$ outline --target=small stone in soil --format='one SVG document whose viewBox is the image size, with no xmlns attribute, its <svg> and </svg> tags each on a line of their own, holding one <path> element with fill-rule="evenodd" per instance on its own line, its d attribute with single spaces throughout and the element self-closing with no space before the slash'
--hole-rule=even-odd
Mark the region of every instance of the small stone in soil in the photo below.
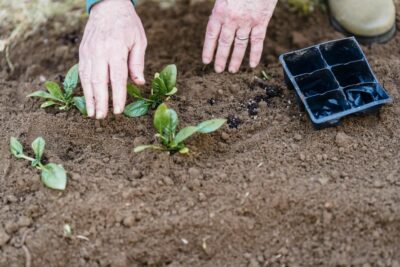
<svg viewBox="0 0 400 267">
<path fill-rule="evenodd" d="M 127 227 L 131 227 L 135 224 L 136 220 L 134 215 L 128 215 L 128 216 L 124 218 L 122 224 Z"/>
<path fill-rule="evenodd" d="M 302 136 L 301 135 L 297 133 L 297 134 L 294 135 L 294 139 L 297 141 L 301 141 L 302 140 Z"/>
<path fill-rule="evenodd" d="M 3 230 L 5 229 L 0 228 L 0 248 L 7 243 L 10 238 L 10 236 Z"/>
<path fill-rule="evenodd" d="M 229 134 L 225 133 L 227 132 L 222 132 L 221 136 L 222 140 L 227 141 L 228 141 L 230 137 Z"/>
<path fill-rule="evenodd" d="M 238 128 L 238 127 L 241 123 L 241 121 L 237 116 L 233 115 L 229 115 L 227 119 L 227 121 L 229 128 Z"/>
</svg>

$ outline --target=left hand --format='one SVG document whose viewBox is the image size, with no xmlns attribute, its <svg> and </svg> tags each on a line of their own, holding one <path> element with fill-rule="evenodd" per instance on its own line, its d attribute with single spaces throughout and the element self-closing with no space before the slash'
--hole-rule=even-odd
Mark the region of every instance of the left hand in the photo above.
<svg viewBox="0 0 400 267">
<path fill-rule="evenodd" d="M 255 68 L 259 63 L 261 58 L 266 31 L 276 5 L 278 0 L 216 0 L 213 11 L 208 23 L 203 52 L 203 64 L 209 64 L 213 59 L 216 48 L 215 61 L 215 71 L 218 73 L 224 72 L 233 42 L 234 46 L 229 67 L 229 72 L 236 73 L 239 69 L 242 62 L 250 39 L 251 44 L 250 59 L 250 67 Z"/>
</svg>

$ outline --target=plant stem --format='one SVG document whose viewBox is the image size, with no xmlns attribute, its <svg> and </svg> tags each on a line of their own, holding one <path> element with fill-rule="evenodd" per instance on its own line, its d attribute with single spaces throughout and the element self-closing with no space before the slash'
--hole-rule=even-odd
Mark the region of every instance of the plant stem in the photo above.
<svg viewBox="0 0 400 267">
<path fill-rule="evenodd" d="M 20 156 L 20 157 L 27 160 L 32 162 L 36 160 L 35 159 L 30 157 L 23 154 Z"/>
</svg>

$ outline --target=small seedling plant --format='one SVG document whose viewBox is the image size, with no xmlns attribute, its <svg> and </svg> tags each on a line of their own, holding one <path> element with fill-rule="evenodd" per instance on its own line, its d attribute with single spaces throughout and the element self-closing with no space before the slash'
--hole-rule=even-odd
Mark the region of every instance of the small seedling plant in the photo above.
<svg viewBox="0 0 400 267">
<path fill-rule="evenodd" d="M 58 106 L 59 110 L 70 110 L 74 105 L 83 115 L 87 115 L 85 100 L 84 96 L 73 96 L 73 93 L 77 86 L 79 77 L 78 70 L 78 63 L 69 70 L 64 80 L 63 85 L 63 89 L 56 83 L 52 81 L 46 81 L 44 85 L 47 91 L 48 92 L 40 90 L 32 93 L 26 97 L 37 97 L 41 98 L 45 100 L 40 107 L 45 108 L 52 106 Z"/>
<path fill-rule="evenodd" d="M 33 158 L 26 155 L 24 153 L 22 144 L 15 138 L 11 136 L 10 143 L 10 150 L 12 155 L 19 159 L 23 159 L 27 160 L 31 162 L 31 166 L 36 168 L 41 171 L 41 180 L 46 187 L 53 189 L 60 190 L 64 190 L 66 186 L 67 181 L 67 177 L 65 169 L 60 165 L 52 163 L 44 164 L 42 163 L 42 159 L 45 147 L 45 140 L 41 137 L 39 137 L 32 142 L 31 146 L 33 150 L 35 157 Z"/>
<path fill-rule="evenodd" d="M 143 96 L 139 88 L 131 84 L 127 86 L 127 93 L 137 100 L 130 104 L 125 107 L 124 114 L 129 117 L 139 117 L 144 115 L 148 113 L 149 109 L 155 109 L 161 104 L 168 99 L 177 92 L 176 84 L 177 76 L 177 69 L 176 65 L 172 64 L 165 67 L 160 73 L 156 73 L 152 81 L 151 86 L 151 93 L 147 98 Z"/>
<path fill-rule="evenodd" d="M 178 152 L 185 155 L 189 150 L 184 143 L 184 141 L 196 133 L 210 133 L 215 131 L 225 124 L 226 120 L 224 119 L 214 119 L 205 121 L 195 126 L 189 126 L 182 129 L 176 134 L 179 120 L 176 112 L 163 103 L 157 109 L 154 115 L 154 119 L 153 123 L 157 132 L 156 136 L 160 143 L 159 145 L 141 145 L 134 148 L 134 152 L 140 152 L 149 149 Z"/>
</svg>

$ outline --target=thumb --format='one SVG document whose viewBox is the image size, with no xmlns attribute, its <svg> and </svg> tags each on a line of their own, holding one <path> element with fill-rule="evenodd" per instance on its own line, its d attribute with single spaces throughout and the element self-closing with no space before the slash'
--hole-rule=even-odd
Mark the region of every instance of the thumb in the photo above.
<svg viewBox="0 0 400 267">
<path fill-rule="evenodd" d="M 142 85 L 145 83 L 144 74 L 144 66 L 145 54 L 146 46 L 147 46 L 146 42 L 139 42 L 131 49 L 129 57 L 129 70 L 131 78 L 134 83 L 138 85 Z"/>
</svg>

